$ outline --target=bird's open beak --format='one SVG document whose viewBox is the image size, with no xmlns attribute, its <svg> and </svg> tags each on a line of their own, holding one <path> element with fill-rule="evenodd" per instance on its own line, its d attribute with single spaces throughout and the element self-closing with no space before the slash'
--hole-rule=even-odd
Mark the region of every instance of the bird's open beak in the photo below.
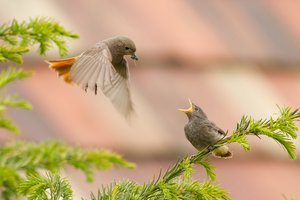
<svg viewBox="0 0 300 200">
<path fill-rule="evenodd" d="M 190 106 L 188 109 L 177 109 L 180 111 L 185 113 L 189 113 L 193 111 L 193 105 L 191 101 L 190 102 L 190 98 L 189 100 L 188 98 Z"/>
<path fill-rule="evenodd" d="M 137 62 L 138 58 L 134 53 L 133 53 L 131 57 L 131 59 L 136 60 Z"/>
</svg>

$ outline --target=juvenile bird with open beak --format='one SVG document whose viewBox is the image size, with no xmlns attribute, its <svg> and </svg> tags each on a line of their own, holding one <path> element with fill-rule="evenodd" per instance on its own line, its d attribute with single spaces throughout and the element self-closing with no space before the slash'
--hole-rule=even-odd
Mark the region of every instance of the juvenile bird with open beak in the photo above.
<svg viewBox="0 0 300 200">
<path fill-rule="evenodd" d="M 49 60 L 45 61 L 49 64 L 49 68 L 54 69 L 62 79 L 68 83 L 75 83 L 87 92 L 88 89 L 97 94 L 99 90 L 108 97 L 114 106 L 120 113 L 126 117 L 130 117 L 130 115 L 134 113 L 133 103 L 131 97 L 129 86 L 129 78 L 128 63 L 124 57 L 124 56 L 129 55 L 134 60 L 138 60 L 137 56 L 135 55 L 136 47 L 134 43 L 130 38 L 122 36 L 118 36 L 104 40 L 98 43 L 94 46 L 88 49 L 80 55 L 72 58 L 56 60 Z"/>
<path fill-rule="evenodd" d="M 212 122 L 208 118 L 201 108 L 194 104 L 189 100 L 190 106 L 188 109 L 178 109 L 183 112 L 187 115 L 189 122 L 185 125 L 184 129 L 186 137 L 194 147 L 200 151 L 201 150 L 209 147 L 213 145 L 221 139 L 225 137 L 226 133 Z M 228 158 L 232 157 L 232 153 L 230 152 L 228 147 L 224 145 L 214 150 L 213 153 L 216 157 Z"/>
</svg>

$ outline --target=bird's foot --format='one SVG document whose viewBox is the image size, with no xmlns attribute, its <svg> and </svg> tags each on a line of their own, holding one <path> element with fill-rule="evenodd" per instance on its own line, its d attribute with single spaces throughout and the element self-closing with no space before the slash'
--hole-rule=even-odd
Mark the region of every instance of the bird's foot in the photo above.
<svg viewBox="0 0 300 200">
<path fill-rule="evenodd" d="M 209 152 L 213 151 L 213 146 L 209 146 L 207 147 L 208 151 L 211 151 Z"/>
<path fill-rule="evenodd" d="M 97 95 L 97 91 L 98 87 L 96 83 L 94 89 L 95 87 L 95 95 Z"/>
</svg>

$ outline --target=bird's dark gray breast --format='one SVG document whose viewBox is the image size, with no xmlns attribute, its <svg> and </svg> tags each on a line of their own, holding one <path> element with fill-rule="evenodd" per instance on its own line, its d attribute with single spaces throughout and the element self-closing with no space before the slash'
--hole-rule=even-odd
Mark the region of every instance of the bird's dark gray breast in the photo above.
<svg viewBox="0 0 300 200">
<path fill-rule="evenodd" d="M 196 120 L 191 120 L 185 125 L 184 129 L 186 137 L 194 147 L 200 150 L 206 147 L 215 143 L 220 139 L 224 136 L 223 135 L 219 133 L 219 128 L 213 123 L 208 120 L 198 120 L 194 119 Z"/>
<path fill-rule="evenodd" d="M 112 64 L 116 70 L 123 78 L 127 79 L 128 77 L 128 72 L 127 63 L 126 59 L 122 56 L 116 56 L 118 57 L 114 59 L 114 58 L 113 56 Z"/>
<path fill-rule="evenodd" d="M 115 41 L 109 41 L 111 40 L 103 42 L 102 42 L 109 50 L 111 54 L 112 59 L 111 62 L 113 66 L 116 70 L 123 78 L 127 79 L 128 77 L 128 65 L 126 60 L 124 57 L 124 52 L 123 52 L 119 50 L 120 47 L 114 45 Z"/>
</svg>

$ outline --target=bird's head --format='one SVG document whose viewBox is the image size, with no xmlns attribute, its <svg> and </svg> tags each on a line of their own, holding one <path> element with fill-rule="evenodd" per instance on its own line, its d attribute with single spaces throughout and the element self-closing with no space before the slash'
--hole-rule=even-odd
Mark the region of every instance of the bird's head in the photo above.
<svg viewBox="0 0 300 200">
<path fill-rule="evenodd" d="M 189 101 L 190 107 L 186 109 L 180 109 L 178 110 L 187 114 L 185 115 L 187 115 L 189 119 L 194 118 L 207 119 L 207 115 L 204 113 L 202 109 L 190 101 L 190 99 L 188 99 Z"/>
<path fill-rule="evenodd" d="M 136 51 L 136 47 L 134 43 L 130 38 L 123 36 L 118 36 L 111 39 L 113 40 L 112 45 L 115 45 L 117 50 L 119 54 L 126 55 L 130 55 L 132 60 L 138 60 L 138 58 L 135 53 Z"/>
</svg>

